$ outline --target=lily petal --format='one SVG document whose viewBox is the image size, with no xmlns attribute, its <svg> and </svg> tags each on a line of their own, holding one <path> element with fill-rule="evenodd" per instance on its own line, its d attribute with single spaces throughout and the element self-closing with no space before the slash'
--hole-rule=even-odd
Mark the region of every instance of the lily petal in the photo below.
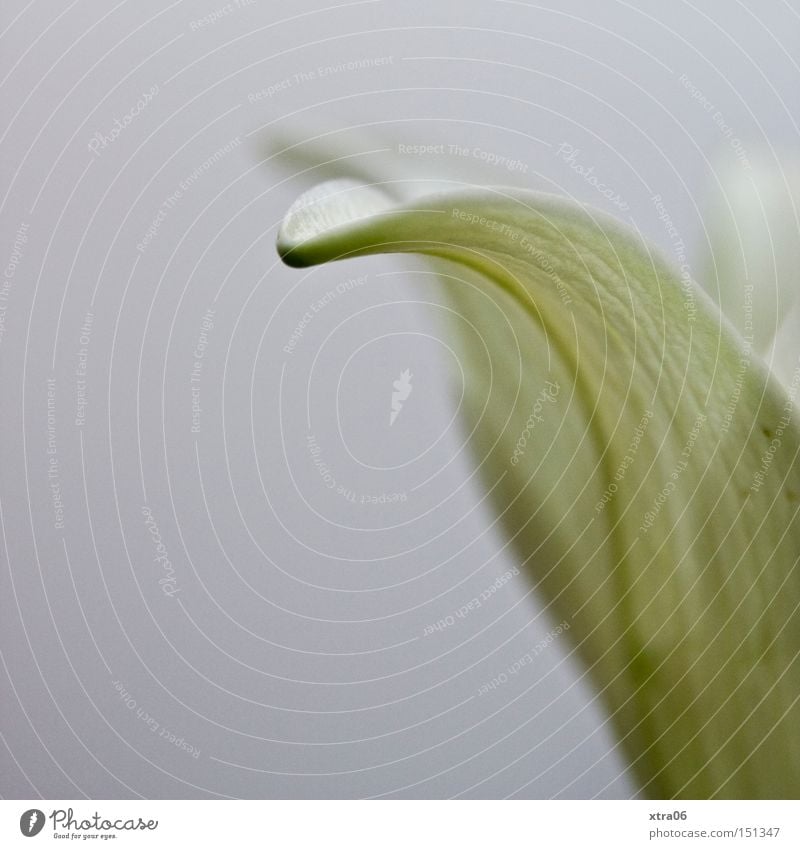
<svg viewBox="0 0 800 849">
<path fill-rule="evenodd" d="M 522 563 L 559 618 L 564 619 L 609 711 L 644 793 L 653 797 L 797 798 L 800 789 L 800 582 L 796 568 L 800 551 L 800 436 L 792 394 L 800 381 L 799 373 L 786 392 L 698 286 L 688 285 L 639 235 L 605 214 L 551 195 L 501 188 L 451 190 L 401 202 L 377 186 L 336 179 L 304 195 L 289 209 L 278 237 L 278 252 L 289 265 L 300 266 L 382 252 L 419 252 L 435 259 L 454 307 L 478 329 L 492 355 L 488 361 L 478 341 L 453 328 L 468 382 L 468 412 L 477 426 L 473 449 L 498 513 Z"/>
<path fill-rule="evenodd" d="M 719 187 L 708 213 L 708 251 L 701 263 L 701 278 L 735 327 L 771 365 L 774 373 L 789 385 L 800 355 L 800 303 L 797 270 L 800 264 L 800 167 L 794 157 L 783 157 L 780 161 L 761 153 L 751 155 L 747 169 L 739 163 L 718 168 Z"/>
</svg>

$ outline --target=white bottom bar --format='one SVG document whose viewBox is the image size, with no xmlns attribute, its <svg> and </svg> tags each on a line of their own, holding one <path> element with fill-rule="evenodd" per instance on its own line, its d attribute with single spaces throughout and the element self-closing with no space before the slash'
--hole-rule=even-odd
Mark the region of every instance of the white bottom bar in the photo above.
<svg viewBox="0 0 800 849">
<path fill-rule="evenodd" d="M 162 847 L 202 846 L 249 847 L 338 847 L 380 849 L 428 849 L 432 847 L 511 849 L 518 847 L 607 847 L 640 849 L 645 846 L 794 847 L 800 846 L 800 802 L 771 802 L 519 801 L 54 801 L 0 801 L 0 846 L 36 846 L 36 841 L 65 846 L 69 843 Z"/>
</svg>

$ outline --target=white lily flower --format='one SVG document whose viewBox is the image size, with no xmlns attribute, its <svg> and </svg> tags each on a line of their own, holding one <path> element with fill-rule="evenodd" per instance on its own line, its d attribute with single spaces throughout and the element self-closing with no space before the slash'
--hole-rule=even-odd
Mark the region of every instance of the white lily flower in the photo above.
<svg viewBox="0 0 800 849">
<path fill-rule="evenodd" d="M 800 432 L 794 400 L 800 380 L 796 351 L 783 386 L 707 295 L 629 227 L 586 205 L 521 188 L 458 186 L 452 175 L 409 183 L 384 148 L 373 154 L 369 171 L 332 147 L 326 171 L 343 175 L 306 192 L 288 211 L 278 236 L 278 251 L 288 265 L 304 266 L 383 252 L 419 252 L 434 261 L 453 306 L 468 322 L 451 328 L 465 372 L 475 456 L 520 563 L 569 631 L 606 704 L 644 795 L 657 798 L 796 798 L 800 793 L 800 544 Z M 737 287 L 735 255 L 721 272 Z M 769 351 L 775 337 L 762 331 L 761 351 Z M 464 328 L 475 326 L 491 355 Z"/>
</svg>

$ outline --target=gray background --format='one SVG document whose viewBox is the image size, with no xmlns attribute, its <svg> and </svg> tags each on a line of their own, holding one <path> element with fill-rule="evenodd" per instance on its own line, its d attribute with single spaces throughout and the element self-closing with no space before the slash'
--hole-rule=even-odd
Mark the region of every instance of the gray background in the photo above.
<svg viewBox="0 0 800 849">
<path fill-rule="evenodd" d="M 429 154 L 423 167 L 458 167 L 487 184 L 513 182 L 568 193 L 628 219 L 669 253 L 675 247 L 651 200 L 658 193 L 695 257 L 703 253 L 703 210 L 720 166 L 797 145 L 799 18 L 796 2 L 463 2 L 251 3 L 76 0 L 69 4 L 2 2 L 2 143 L 0 402 L 0 604 L 0 793 L 6 797 L 627 797 L 637 793 L 595 695 L 561 636 L 518 674 L 483 696 L 478 692 L 557 627 L 520 576 L 464 617 L 454 615 L 513 566 L 485 503 L 456 414 L 465 380 L 448 346 L 443 300 L 413 258 L 376 258 L 302 272 L 279 265 L 272 245 L 283 211 L 315 178 L 261 160 L 273 134 L 371 126 L 388 144 L 460 145 L 468 157 Z M 564 142 L 579 151 L 577 161 L 625 201 L 624 212 L 557 154 Z M 393 426 L 388 421 L 393 381 L 408 367 L 414 388 Z M 112 141 L 92 153 L 90 141 L 111 131 L 153 86 L 158 92 Z M 333 290 L 289 355 L 283 349 L 309 305 Z M 151 510 L 171 565 L 160 562 L 141 508 Z M 479 162 L 476 149 L 520 161 L 516 171 Z M 208 309 L 214 313 L 194 385 L 195 352 Z M 52 483 L 59 485 L 64 527 L 55 511 Z M 85 363 L 85 420 L 77 418 Z M 344 293 L 336 286 L 367 275 Z"/>
</svg>

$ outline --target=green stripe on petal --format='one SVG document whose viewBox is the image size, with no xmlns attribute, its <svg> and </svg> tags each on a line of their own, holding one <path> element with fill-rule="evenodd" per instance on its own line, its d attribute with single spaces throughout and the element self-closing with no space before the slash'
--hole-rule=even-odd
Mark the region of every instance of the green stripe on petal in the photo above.
<svg viewBox="0 0 800 849">
<path fill-rule="evenodd" d="M 559 619 L 564 619 L 606 705 L 643 792 L 652 798 L 797 797 L 800 793 L 800 583 L 796 566 L 800 552 L 800 439 L 792 400 L 698 287 L 684 285 L 674 270 L 638 235 L 603 213 L 550 195 L 502 188 L 467 189 L 431 194 L 401 204 L 375 186 L 333 180 L 302 196 L 286 215 L 277 246 L 285 262 L 300 266 L 382 252 L 419 252 L 434 258 L 454 307 L 468 320 L 452 328 L 465 371 L 475 457 L 499 518 L 522 564 Z M 490 353 L 463 328 L 473 324 Z"/>
</svg>

